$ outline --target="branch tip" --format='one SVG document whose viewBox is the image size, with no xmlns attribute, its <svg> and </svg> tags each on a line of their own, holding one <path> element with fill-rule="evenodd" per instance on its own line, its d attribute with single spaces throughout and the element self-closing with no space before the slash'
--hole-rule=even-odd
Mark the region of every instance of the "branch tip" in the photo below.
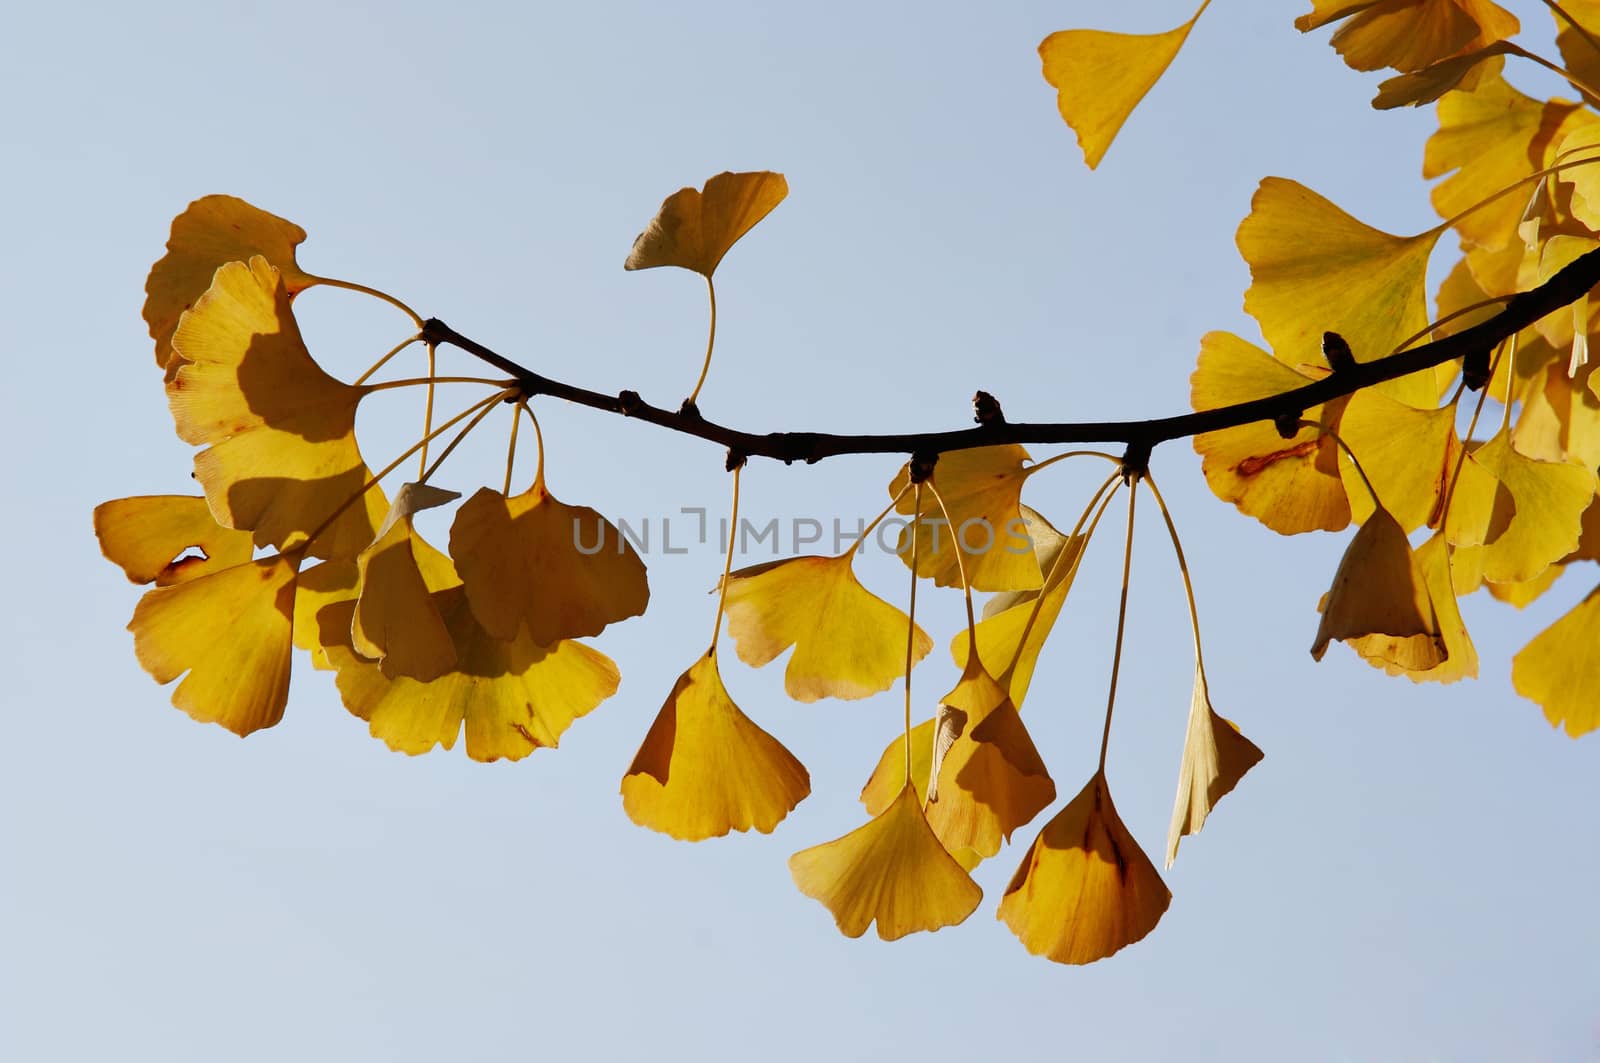
<svg viewBox="0 0 1600 1063">
<path fill-rule="evenodd" d="M 994 426 L 1006 424 L 1005 418 L 999 401 L 991 394 L 982 390 L 978 390 L 973 397 L 974 415 L 974 420 L 977 424 L 985 426 Z"/>
</svg>

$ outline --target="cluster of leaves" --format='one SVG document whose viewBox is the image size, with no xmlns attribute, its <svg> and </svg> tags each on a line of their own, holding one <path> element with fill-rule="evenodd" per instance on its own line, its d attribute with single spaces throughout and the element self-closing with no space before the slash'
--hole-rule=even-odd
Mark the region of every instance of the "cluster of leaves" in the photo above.
<svg viewBox="0 0 1600 1063">
<path fill-rule="evenodd" d="M 617 666 L 584 641 L 647 607 L 646 569 L 626 538 L 599 512 L 557 500 L 547 487 L 542 434 L 518 379 L 441 375 L 429 323 L 391 295 L 300 269 L 301 228 L 234 198 L 211 195 L 181 213 L 148 282 L 145 312 L 178 435 L 199 448 L 193 472 L 204 493 L 107 501 L 94 514 L 102 551 L 146 591 L 130 624 L 139 661 L 189 715 L 245 736 L 282 718 L 294 646 L 335 677 L 343 704 L 391 748 L 415 755 L 458 741 L 475 760 L 517 759 L 548 745 L 618 689 Z M 1056 786 L 1020 715 L 1036 665 L 1107 507 L 1126 489 L 1127 515 L 1115 656 L 1097 769 L 1028 845 L 997 912 L 1029 950 L 1069 964 L 1099 960 L 1150 932 L 1171 895 L 1113 805 L 1106 768 L 1139 494 L 1157 503 L 1183 574 L 1195 636 L 1196 673 L 1166 861 L 1263 754 L 1211 705 L 1196 606 L 1176 528 L 1144 460 L 1077 451 L 1035 462 L 1019 444 L 913 455 L 888 484 L 889 503 L 848 551 L 734 569 L 730 541 L 709 644 L 673 685 L 620 784 L 623 808 L 636 823 L 687 841 L 776 827 L 810 790 L 805 766 L 733 702 L 719 670 L 723 620 L 741 661 L 758 668 L 788 654 L 784 689 L 798 701 L 866 698 L 904 681 L 904 722 L 861 790 L 867 823 L 790 859 L 796 885 L 828 907 L 843 933 L 892 938 L 962 922 L 982 899 L 970 872 L 1056 801 Z M 1407 376 L 1290 417 L 1195 437 L 1212 490 L 1281 534 L 1359 526 L 1323 602 L 1313 655 L 1339 639 L 1388 672 L 1445 682 L 1476 674 L 1476 657 L 1455 600 L 1479 588 L 1521 606 L 1578 560 L 1599 560 L 1600 407 L 1586 351 L 1595 316 L 1586 298 L 1509 340 L 1473 390 L 1455 365 Z M 1223 332 L 1205 336 L 1192 386 L 1194 407 L 1208 410 L 1277 394 L 1475 322 L 1600 242 L 1600 116 L 1588 104 L 1522 97 L 1500 76 L 1517 22 L 1487 0 L 1318 2 L 1301 29 L 1343 20 L 1332 41 L 1353 67 L 1394 66 L 1379 103 L 1439 101 L 1441 128 L 1426 149 L 1442 224 L 1410 238 L 1379 233 L 1294 181 L 1264 180 L 1238 236 L 1253 279 L 1245 301 L 1272 351 Z M 1205 4 L 1187 24 L 1153 37 L 1069 30 L 1041 44 L 1044 69 L 1092 167 L 1189 36 Z M 712 338 L 684 413 L 696 417 L 716 335 L 715 271 L 731 247 L 787 195 L 783 177 L 765 172 L 721 175 L 668 197 L 626 260 L 629 270 L 675 265 L 706 277 Z M 316 284 L 352 290 L 389 301 L 410 319 L 411 332 L 353 383 L 333 378 L 312 359 L 294 318 L 293 299 Z M 1592 634 L 1600 617 L 1597 591 L 1516 656 L 1515 683 L 1573 735 L 1600 727 Z M 461 498 L 433 480 L 459 441 L 505 404 L 512 408 L 505 481 L 457 504 L 446 554 L 417 533 L 414 515 Z M 934 645 L 914 620 L 919 580 L 963 591 L 968 623 L 949 645 L 961 677 L 927 720 L 913 725 L 912 671 Z M 356 444 L 356 409 L 371 394 L 412 387 L 427 395 L 418 442 L 374 472 Z M 1065 534 L 1021 498 L 1030 477 L 1065 458 L 1094 454 L 1115 466 Z M 866 590 L 853 569 L 859 542 L 894 514 L 911 583 L 905 612 Z M 1582 89 L 1600 69 L 1600 6 L 1586 1 L 1560 23 L 1565 76 Z M 1452 229 L 1463 247 L 1429 322 L 1424 283 L 1434 244 Z M 540 453 L 530 487 L 511 492 L 518 426 L 533 423 Z M 459 384 L 487 392 L 436 425 L 435 392 Z M 414 344 L 426 353 L 426 375 L 378 380 L 379 371 Z M 387 496 L 380 483 L 414 457 L 419 474 Z M 1486 396 L 1499 404 L 1499 430 L 1475 439 Z M 736 527 L 743 456 L 729 455 Z M 1026 528 L 1025 549 L 996 549 L 996 536 Z"/>
</svg>

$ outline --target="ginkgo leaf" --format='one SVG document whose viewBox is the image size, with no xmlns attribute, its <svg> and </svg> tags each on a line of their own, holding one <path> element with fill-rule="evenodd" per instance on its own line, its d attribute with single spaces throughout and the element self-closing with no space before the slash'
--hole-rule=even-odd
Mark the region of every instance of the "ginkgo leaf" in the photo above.
<svg viewBox="0 0 1600 1063">
<path fill-rule="evenodd" d="M 1564 166 L 1557 179 L 1571 188 L 1570 213 L 1592 231 L 1600 230 L 1600 121 L 1592 114 L 1580 112 L 1581 117 L 1577 117 L 1565 127 L 1566 131 L 1556 147 L 1556 156 Z"/>
<path fill-rule="evenodd" d="M 894 940 L 916 931 L 932 931 L 964 921 L 981 902 L 982 890 L 944 848 L 926 822 L 915 790 L 907 784 L 885 810 L 868 823 L 838 839 L 794 854 L 788 862 L 795 882 L 802 892 L 824 904 L 831 911 L 842 934 L 859 938 L 874 921 L 881 939 Z"/>
<path fill-rule="evenodd" d="M 339 693 L 350 713 L 368 722 L 370 733 L 395 750 L 416 756 L 439 746 L 450 750 L 464 732 L 467 755 L 476 761 L 519 760 L 539 748 L 554 748 L 572 723 L 615 693 L 620 679 L 615 664 L 603 654 L 570 639 L 546 647 L 535 644 L 525 631 L 505 642 L 485 631 L 475 618 L 449 559 L 414 532 L 410 540 L 415 564 L 450 637 L 456 660 L 455 668 L 430 682 L 384 674 L 378 665 L 356 654 L 351 636 L 357 591 L 357 566 L 350 562 L 326 562 L 303 574 L 295 603 L 297 644 L 310 649 L 319 667 L 337 667 Z"/>
<path fill-rule="evenodd" d="M 1043 828 L 1008 885 L 997 912 L 1030 952 L 1061 963 L 1086 964 L 1106 957 L 1149 934 L 1166 910 L 1172 898 L 1160 875 L 1118 816 L 1103 774 L 1097 773 L 1077 796 Z"/>
<path fill-rule="evenodd" d="M 936 505 L 925 505 L 915 528 L 918 576 L 933 578 L 938 586 L 961 586 L 961 565 L 973 590 L 1006 591 L 1038 588 L 1043 580 L 1020 509 L 1020 494 L 1029 473 L 1027 451 L 1019 445 L 1000 445 L 947 452 L 940 456 L 932 479 L 949 517 L 947 521 Z M 914 512 L 912 493 L 904 490 L 910 474 L 903 468 L 889 487 L 890 497 L 898 497 L 896 511 L 909 516 Z M 910 528 L 903 530 L 896 548 L 903 562 L 911 565 Z M 957 542 L 962 556 L 957 558 Z"/>
<path fill-rule="evenodd" d="M 129 580 L 137 584 L 173 585 L 207 575 L 252 559 L 253 543 L 250 534 L 217 525 L 203 497 L 165 495 L 124 498 L 103 503 L 94 510 L 94 529 L 104 556 L 122 568 Z"/>
<path fill-rule="evenodd" d="M 877 816 L 887 809 L 906 784 L 906 753 L 903 735 L 897 734 L 886 746 L 877 764 L 860 794 L 860 800 L 870 815 Z M 936 717 L 913 727 L 910 733 L 911 783 L 917 791 L 920 800 L 925 799 L 927 783 L 932 776 L 932 761 L 938 721 Z"/>
<path fill-rule="evenodd" d="M 1217 714 L 1212 707 L 1203 670 L 1197 660 L 1195 680 L 1173 815 L 1169 829 L 1165 862 L 1168 869 L 1173 865 L 1182 836 L 1199 833 L 1214 806 L 1234 788 L 1248 770 L 1263 759 L 1263 753 L 1228 720 Z"/>
<path fill-rule="evenodd" d="M 157 365 L 166 366 L 171 356 L 171 339 L 181 317 L 211 285 L 217 268 L 231 262 L 246 262 L 259 254 L 282 273 L 287 293 L 291 296 L 317 282 L 317 278 L 303 272 L 295 261 L 295 248 L 306 239 L 306 233 L 298 226 L 232 196 L 212 195 L 195 200 L 173 220 L 166 254 L 154 264 L 147 279 L 143 315 L 154 343 Z"/>
<path fill-rule="evenodd" d="M 1337 445 L 1331 437 L 1307 426 L 1285 440 L 1271 423 L 1256 423 L 1194 436 L 1193 446 L 1202 459 L 1202 472 L 1215 495 L 1283 535 L 1316 530 L 1338 531 L 1350 523 L 1350 507 L 1340 477 Z M 1196 369 L 1191 378 L 1191 403 L 1196 410 L 1212 409 L 1286 392 L 1313 381 L 1259 348 L 1228 332 L 1209 332 L 1203 337 Z M 1344 407 L 1343 400 L 1306 410 L 1304 420 L 1333 427 Z"/>
<path fill-rule="evenodd" d="M 1304 33 L 1340 19 L 1348 19 L 1329 41 L 1352 69 L 1367 71 L 1388 66 L 1401 71 L 1416 71 L 1452 56 L 1483 47 L 1519 32 L 1520 24 L 1514 16 L 1489 0 L 1313 0 L 1313 11 L 1297 18 L 1294 25 Z"/>
<path fill-rule="evenodd" d="M 1398 75 L 1382 82 L 1372 104 L 1375 109 L 1390 109 L 1402 106 L 1418 106 L 1435 101 L 1448 91 L 1458 89 L 1469 91 L 1476 87 L 1483 72 L 1482 64 L 1492 57 L 1505 54 L 1514 47 L 1504 42 L 1497 42 L 1484 48 L 1437 62 L 1410 73 Z"/>
<path fill-rule="evenodd" d="M 1468 454 L 1469 464 L 1477 468 L 1479 480 L 1468 480 L 1466 464 L 1445 527 L 1453 543 L 1462 547 L 1482 544 L 1481 571 L 1483 578 L 1504 584 L 1528 581 L 1577 547 L 1581 518 L 1594 496 L 1596 483 L 1594 470 L 1569 463 L 1537 461 L 1516 451 L 1508 432 L 1503 431 Z M 1488 513 L 1482 500 L 1486 492 L 1480 485 L 1482 472 L 1491 476 L 1496 504 Z M 1512 513 L 1504 520 L 1505 504 L 1498 501 L 1502 491 L 1512 500 Z M 1499 535 L 1492 534 L 1497 527 L 1504 527 Z"/>
<path fill-rule="evenodd" d="M 1373 510 L 1372 494 L 1360 473 L 1366 474 L 1379 498 L 1390 500 L 1389 511 L 1407 533 L 1431 522 L 1458 459 L 1460 446 L 1455 432 L 1456 410 L 1453 405 L 1419 410 L 1368 388 L 1351 396 L 1340 419 L 1339 434 L 1360 461 L 1360 472 L 1349 461 L 1341 462 L 1341 471 L 1353 519 L 1364 522 Z"/>
<path fill-rule="evenodd" d="M 1062 551 L 1077 544 L 1077 538 L 1063 534 L 1042 515 L 1024 503 L 1018 507 L 1026 529 L 1026 533 L 1042 573 L 1048 574 Z M 1024 601 L 1032 601 L 1041 593 L 1041 589 L 1003 591 L 992 595 L 984 604 L 980 615 L 986 619 Z M 956 663 L 961 664 L 966 658 L 964 652 L 956 657 Z"/>
<path fill-rule="evenodd" d="M 1026 824 L 1056 799 L 1055 785 L 1009 696 L 984 669 L 974 653 L 956 687 L 941 699 L 941 718 L 958 717 L 960 726 L 951 730 L 949 742 L 942 742 L 936 726 L 925 813 L 930 826 L 944 846 L 954 853 L 969 848 L 982 857 L 994 856 L 1017 828 Z"/>
<path fill-rule="evenodd" d="M 1321 362 L 1320 348 L 1326 330 L 1342 335 L 1359 363 L 1381 359 L 1424 328 L 1428 320 L 1425 282 L 1429 257 L 1442 229 L 1401 238 L 1367 226 L 1308 188 L 1288 179 L 1265 177 L 1253 198 L 1251 212 L 1239 226 L 1236 244 L 1251 270 L 1252 281 L 1244 303 L 1277 356 L 1291 364 Z M 1375 385 L 1394 399 L 1419 407 L 1433 404 L 1438 396 L 1429 371 Z"/>
<path fill-rule="evenodd" d="M 511 497 L 483 487 L 458 509 L 450 534 L 450 549 L 479 622 L 498 638 L 510 640 L 524 626 L 536 644 L 599 634 L 607 625 L 645 612 L 649 596 L 645 566 L 632 546 L 613 524 L 591 508 L 564 504 L 550 494 L 541 474 L 527 491 Z"/>
<path fill-rule="evenodd" d="M 1440 129 L 1427 140 L 1424 154 L 1423 177 L 1430 179 L 1457 171 L 1434 188 L 1430 199 L 1441 217 L 1454 220 L 1454 227 L 1465 241 L 1495 249 L 1518 238 L 1518 226 L 1525 207 L 1525 197 L 1496 195 L 1549 163 L 1554 144 L 1565 134 L 1566 124 L 1580 106 L 1563 100 L 1539 101 L 1514 90 L 1502 77 L 1503 58 L 1493 58 L 1483 65 L 1478 86 L 1471 92 L 1449 92 L 1440 99 L 1438 110 Z"/>
<path fill-rule="evenodd" d="M 1576 738 L 1600 728 L 1600 653 L 1596 652 L 1596 632 L 1600 630 L 1600 587 L 1596 587 L 1576 606 L 1537 636 L 1512 659 L 1512 682 L 1518 693 L 1540 705 L 1552 726 L 1563 727 L 1570 737 Z"/>
<path fill-rule="evenodd" d="M 809 775 L 803 765 L 774 738 L 745 716 L 725 691 L 714 652 L 701 656 L 676 682 L 620 785 L 625 810 L 633 822 L 681 840 L 695 841 L 751 829 L 768 834 L 810 791 Z"/>
<path fill-rule="evenodd" d="M 1345 640 L 1368 664 L 1384 669 L 1389 675 L 1404 675 L 1415 682 L 1430 681 L 1450 684 L 1463 678 L 1477 678 L 1478 656 L 1459 610 L 1450 548 L 1443 534 L 1437 533 L 1414 552 L 1416 564 L 1422 575 L 1435 612 L 1445 654 L 1441 661 L 1436 644 L 1431 639 L 1377 634 L 1351 638 Z"/>
<path fill-rule="evenodd" d="M 195 474 L 219 523 L 253 532 L 257 546 L 292 547 L 332 519 L 307 549 L 314 557 L 354 557 L 370 543 L 387 504 L 378 488 L 365 491 L 372 477 L 357 447 L 354 424 L 356 408 L 367 389 L 345 384 L 324 373 L 308 353 L 290 308 L 290 294 L 279 271 L 258 255 L 250 263 L 232 262 L 217 270 L 214 283 L 183 317 L 172 339 L 178 368 L 166 388 L 179 437 L 194 445 L 210 445 L 195 458 Z"/>
<path fill-rule="evenodd" d="M 1087 534 L 1062 539 L 1060 550 L 1067 553 L 1059 563 L 1042 553 L 1038 560 L 1050 573 L 1041 591 L 998 596 L 986 606 L 983 619 L 975 627 L 979 659 L 989 674 L 1003 677 L 1010 670 L 1008 693 L 1013 705 L 1020 706 L 1027 694 L 1038 659 L 1070 592 L 1088 539 Z M 968 631 L 962 629 L 953 637 L 950 646 L 953 661 L 962 665 L 969 660 L 970 640 Z M 1009 605 L 993 613 L 988 609 L 998 601 L 1012 601 Z"/>
<path fill-rule="evenodd" d="M 731 246 L 769 213 L 787 195 L 788 187 L 782 174 L 765 171 L 737 173 L 725 172 L 709 178 L 701 190 L 685 187 L 667 198 L 645 230 L 637 237 L 623 268 L 633 270 L 672 265 L 688 269 L 710 278 Z"/>
<path fill-rule="evenodd" d="M 1523 405 L 1512 431 L 1513 450 L 1519 453 L 1544 462 L 1571 462 L 1585 467 L 1600 468 L 1600 400 L 1592 391 L 1595 374 L 1592 366 L 1586 367 L 1574 377 L 1569 377 L 1560 365 L 1547 365 L 1536 376 L 1522 396 Z"/>
<path fill-rule="evenodd" d="M 454 643 L 416 561 L 413 545 L 412 514 L 459 498 L 459 493 L 417 483 L 407 483 L 400 489 L 374 542 L 357 559 L 361 591 L 352 616 L 351 640 L 354 651 L 362 656 L 379 661 L 381 671 L 387 678 L 405 676 L 425 682 L 441 677 L 457 665 Z"/>
<path fill-rule="evenodd" d="M 1038 46 L 1045 80 L 1057 90 L 1058 111 L 1075 133 L 1089 169 L 1097 166 L 1127 118 L 1172 63 L 1209 0 L 1188 21 L 1172 30 L 1156 34 L 1140 35 L 1091 30 L 1069 30 L 1052 33 Z"/>
<path fill-rule="evenodd" d="M 1321 605 L 1322 617 L 1311 653 L 1320 661 L 1330 640 L 1350 640 L 1377 634 L 1408 640 L 1408 654 L 1422 666 L 1431 667 L 1445 660 L 1446 650 L 1427 583 L 1414 556 L 1405 533 L 1388 511 L 1380 507 L 1362 524 L 1346 549 L 1334 578 L 1332 588 Z"/>
<path fill-rule="evenodd" d="M 1600 0 L 1561 0 L 1559 8 L 1552 5 L 1551 14 L 1557 28 L 1557 44 L 1565 69 L 1578 83 L 1590 86 L 1600 85 L 1600 50 L 1595 47 L 1594 41 L 1600 34 Z M 1568 20 L 1568 16 L 1577 23 L 1577 28 Z"/>
<path fill-rule="evenodd" d="M 902 611 L 867 591 L 855 578 L 850 552 L 834 557 L 802 556 L 753 566 L 730 573 L 724 606 L 739 658 L 755 668 L 769 663 L 791 647 L 795 648 L 785 671 L 785 691 L 796 700 L 810 703 L 826 696 L 857 700 L 888 689 L 906 670 L 907 617 Z M 912 638 L 912 659 L 919 662 L 932 647 L 932 639 L 918 627 Z"/>
<path fill-rule="evenodd" d="M 1517 583 L 1500 583 L 1489 581 L 1484 581 L 1484 588 L 1497 600 L 1519 609 L 1523 609 L 1548 591 L 1565 572 L 1566 566 L 1559 562 L 1549 566 L 1537 576 L 1530 580 Z"/>
<path fill-rule="evenodd" d="M 136 656 L 146 671 L 162 685 L 184 676 L 172 695 L 172 703 L 198 721 L 218 723 L 240 737 L 280 721 L 287 700 L 292 648 L 293 604 L 300 554 L 243 562 L 201 577 L 148 591 L 140 601 L 127 628 L 134 634 Z"/>
</svg>

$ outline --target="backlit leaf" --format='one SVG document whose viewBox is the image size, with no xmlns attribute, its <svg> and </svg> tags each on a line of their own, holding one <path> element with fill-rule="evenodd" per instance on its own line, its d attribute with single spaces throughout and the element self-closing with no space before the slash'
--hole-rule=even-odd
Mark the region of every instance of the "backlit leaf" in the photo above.
<svg viewBox="0 0 1600 1063">
<path fill-rule="evenodd" d="M 624 809 L 634 822 L 682 840 L 695 841 L 753 828 L 767 834 L 810 792 L 809 776 L 803 765 L 775 739 L 746 717 L 726 693 L 713 652 L 700 657 L 677 681 L 646 736 L 621 784 Z"/>
<path fill-rule="evenodd" d="M 850 552 L 836 557 L 803 556 L 752 566 L 730 574 L 726 597 L 726 613 L 739 658 L 753 667 L 763 666 L 794 646 L 785 674 L 785 690 L 794 699 L 808 703 L 824 697 L 863 698 L 887 689 L 905 672 L 907 618 L 902 611 L 867 591 L 855 578 Z M 913 637 L 913 661 L 920 661 L 931 648 L 932 640 L 918 627 Z"/>
<path fill-rule="evenodd" d="M 1057 90 L 1058 111 L 1074 131 L 1088 167 L 1095 169 L 1129 115 L 1170 66 L 1207 4 L 1203 3 L 1190 20 L 1172 30 L 1156 34 L 1140 35 L 1091 30 L 1069 30 L 1052 33 L 1038 46 L 1045 80 Z"/>
<path fill-rule="evenodd" d="M 1020 495 L 1029 472 L 1027 451 L 1019 445 L 1001 445 L 948 452 L 940 456 L 932 479 L 949 515 L 948 523 L 936 505 L 926 504 L 917 526 L 917 575 L 933 578 L 938 586 L 960 586 L 962 564 L 973 590 L 1007 591 L 1039 588 L 1043 580 L 1020 509 Z M 910 492 L 902 493 L 910 475 L 904 468 L 889 486 L 890 497 L 899 496 L 896 511 L 909 517 L 915 505 Z M 910 528 L 901 532 L 897 549 L 904 564 L 911 565 Z M 959 541 L 962 560 L 956 559 Z"/>
<path fill-rule="evenodd" d="M 623 268 L 633 270 L 672 265 L 692 270 L 709 278 L 731 246 L 787 196 L 788 186 L 782 174 L 761 171 L 740 173 L 723 172 L 709 179 L 701 190 L 683 188 L 666 199 L 648 226 L 637 238 Z"/>
<path fill-rule="evenodd" d="M 1454 582 L 1451 550 L 1444 536 L 1437 533 L 1413 553 L 1434 609 L 1446 656 L 1440 661 L 1437 645 L 1427 638 L 1374 634 L 1346 639 L 1347 643 L 1369 664 L 1383 669 L 1390 675 L 1404 675 L 1416 682 L 1428 681 L 1451 683 L 1463 678 L 1477 678 L 1478 656 L 1462 619 L 1457 602 L 1458 589 Z"/>
<path fill-rule="evenodd" d="M 301 227 L 229 195 L 209 195 L 195 201 L 173 220 L 166 254 L 154 264 L 147 279 L 143 314 L 154 342 L 157 365 L 166 366 L 171 354 L 171 339 L 181 317 L 211 285 L 217 268 L 231 262 L 246 262 L 259 254 L 282 273 L 287 294 L 293 295 L 315 283 L 317 279 L 299 269 L 294 249 L 307 238 Z"/>
<path fill-rule="evenodd" d="M 454 644 L 416 560 L 413 541 L 412 515 L 419 510 L 437 506 L 459 497 L 457 492 L 409 482 L 398 492 L 377 538 L 357 559 L 361 591 L 352 617 L 351 640 L 356 654 L 378 661 L 385 677 L 405 676 L 425 682 L 441 677 L 457 665 Z"/>
<path fill-rule="evenodd" d="M 1600 586 L 1522 649 L 1512 660 L 1512 681 L 1518 693 L 1539 704 L 1552 725 L 1562 727 L 1573 739 L 1600 728 Z"/>
<path fill-rule="evenodd" d="M 218 526 L 203 497 L 165 495 L 126 498 L 104 502 L 94 510 L 94 527 L 103 555 L 122 568 L 130 581 L 139 584 L 173 585 L 216 572 L 250 560 L 254 552 L 250 534 Z"/>
<path fill-rule="evenodd" d="M 1378 507 L 1357 532 L 1346 549 L 1334 578 L 1332 587 L 1321 606 L 1322 618 L 1311 653 L 1320 661 L 1330 641 L 1357 639 L 1376 634 L 1406 640 L 1408 659 L 1416 661 L 1418 668 L 1431 667 L 1445 660 L 1445 646 L 1427 583 L 1410 547 L 1405 532 L 1386 510 Z"/>
<path fill-rule="evenodd" d="M 1368 390 L 1351 395 L 1341 418 L 1339 432 L 1354 453 L 1378 497 L 1408 534 L 1432 520 L 1458 457 L 1460 445 L 1455 434 L 1456 409 L 1453 405 L 1421 410 L 1396 401 L 1376 391 Z M 1353 463 L 1341 462 L 1341 473 L 1354 520 L 1364 521 L 1373 511 L 1372 495 Z"/>
<path fill-rule="evenodd" d="M 290 294 L 279 271 L 258 255 L 249 264 L 234 262 L 220 268 L 211 287 L 183 317 L 172 339 L 178 368 L 166 388 L 179 437 L 192 444 L 209 446 L 195 458 L 195 474 L 219 523 L 253 532 L 256 545 L 285 548 L 296 544 L 339 513 L 307 549 L 314 557 L 354 557 L 370 543 L 387 503 L 376 487 L 339 512 L 372 478 L 357 446 L 354 425 L 357 406 L 367 389 L 341 383 L 321 370 L 308 353 L 290 308 Z"/>
<path fill-rule="evenodd" d="M 1211 705 L 1205 677 L 1197 661 L 1195 681 L 1173 815 L 1167 840 L 1166 867 L 1171 868 L 1182 836 L 1199 833 L 1216 803 L 1234 788 L 1247 771 L 1263 758 L 1261 750 L 1241 734 L 1236 726 L 1216 713 Z"/>
<path fill-rule="evenodd" d="M 1159 874 L 1118 816 L 1103 774 L 1097 773 L 1079 794 L 1044 827 L 1008 885 L 997 912 L 1030 952 L 1064 964 L 1086 964 L 1111 955 L 1149 933 L 1167 909 L 1171 896 Z"/>
<path fill-rule="evenodd" d="M 788 863 L 799 890 L 823 903 L 831 911 L 842 934 L 859 938 L 874 921 L 881 939 L 894 940 L 916 931 L 932 931 L 962 922 L 975 910 L 982 898 L 981 889 L 943 847 L 924 818 L 915 789 L 904 786 L 890 805 L 870 822 L 836 840 L 794 854 Z"/>
<path fill-rule="evenodd" d="M 1389 109 L 1402 106 L 1417 106 L 1437 100 L 1446 92 L 1456 89 L 1468 91 L 1476 87 L 1483 72 L 1482 64 L 1490 58 L 1505 54 L 1510 47 L 1504 42 L 1497 42 L 1485 48 L 1475 50 L 1464 55 L 1436 62 L 1412 73 L 1398 75 L 1381 83 L 1378 94 L 1371 103 L 1375 109 Z"/>
<path fill-rule="evenodd" d="M 1415 71 L 1452 56 L 1486 46 L 1519 33 L 1520 24 L 1514 16 L 1489 0 L 1313 0 L 1313 11 L 1296 19 L 1295 26 L 1305 32 L 1341 19 L 1348 19 L 1329 41 L 1351 68 L 1364 71 L 1388 67 L 1403 71 Z"/>
</svg>

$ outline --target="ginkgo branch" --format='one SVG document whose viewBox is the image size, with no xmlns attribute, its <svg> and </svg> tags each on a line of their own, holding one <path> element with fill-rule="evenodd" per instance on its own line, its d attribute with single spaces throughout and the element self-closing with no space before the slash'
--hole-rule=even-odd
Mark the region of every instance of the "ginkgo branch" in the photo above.
<svg viewBox="0 0 1600 1063">
<path fill-rule="evenodd" d="M 611 396 L 542 375 L 431 318 L 424 322 L 423 334 L 430 342 L 450 344 L 511 375 L 523 396 L 547 395 L 583 406 L 644 421 L 666 429 L 721 444 L 739 456 L 811 463 L 839 455 L 893 453 L 926 455 L 999 444 L 1061 444 L 1118 442 L 1140 449 L 1177 439 L 1258 422 L 1298 418 L 1303 411 L 1383 382 L 1465 358 L 1470 379 L 1475 362 L 1486 369 L 1489 354 L 1497 344 L 1550 313 L 1572 303 L 1600 283 L 1600 250 L 1591 250 L 1572 262 L 1544 283 L 1511 297 L 1499 314 L 1449 337 L 1359 363 L 1290 391 L 1204 411 L 1147 420 L 1063 422 L 993 422 L 966 429 L 913 433 L 841 434 L 814 432 L 749 432 L 710 421 L 695 411 L 675 411 L 652 405 L 630 390 Z"/>
</svg>

